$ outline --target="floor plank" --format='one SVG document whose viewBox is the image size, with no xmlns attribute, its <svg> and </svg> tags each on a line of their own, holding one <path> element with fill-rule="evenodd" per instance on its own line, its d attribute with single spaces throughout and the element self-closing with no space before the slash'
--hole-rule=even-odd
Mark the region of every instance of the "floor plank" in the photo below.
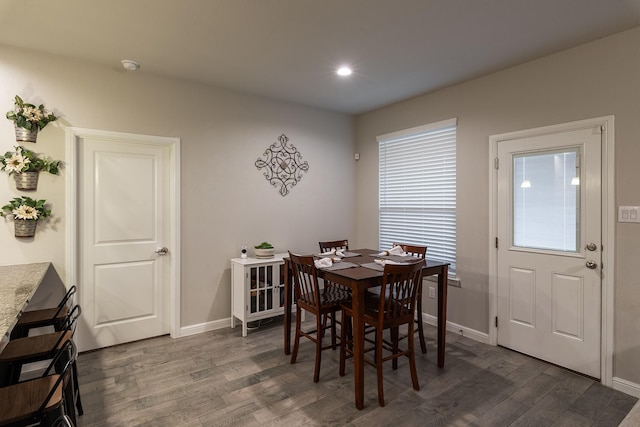
<svg viewBox="0 0 640 427">
<path fill-rule="evenodd" d="M 420 386 L 419 392 L 412 389 L 407 360 L 401 360 L 395 372 L 389 363 L 384 369 L 385 408 L 378 407 L 375 370 L 365 367 L 365 408 L 360 412 L 354 407 L 352 370 L 348 364 L 345 378 L 338 375 L 338 351 L 326 350 L 323 354 L 320 383 L 313 383 L 314 348 L 311 342 L 302 340 L 296 365 L 282 351 L 282 318 L 250 331 L 248 337 L 241 338 L 241 328 L 220 330 L 178 339 L 165 336 L 81 354 L 78 361 L 81 390 L 85 413 L 79 420 L 79 426 L 283 426 L 470 426 L 535 426 L 544 425 L 617 426 L 638 399 L 605 387 L 590 379 L 509 350 L 480 343 L 456 334 L 447 334 L 446 368 L 437 369 L 435 327 L 425 326 L 429 351 L 416 357 Z M 311 315 L 304 324 L 314 324 Z"/>
</svg>

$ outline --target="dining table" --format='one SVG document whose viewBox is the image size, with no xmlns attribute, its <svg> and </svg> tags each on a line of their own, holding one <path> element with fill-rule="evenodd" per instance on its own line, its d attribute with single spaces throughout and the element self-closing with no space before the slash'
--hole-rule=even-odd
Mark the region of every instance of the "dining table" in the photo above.
<svg viewBox="0 0 640 427">
<path fill-rule="evenodd" d="M 372 249 L 347 250 L 340 261 L 334 263 L 329 268 L 317 268 L 319 278 L 345 286 L 351 290 L 353 313 L 353 337 L 355 405 L 357 409 L 364 409 L 364 375 L 365 329 L 364 318 L 365 296 L 367 289 L 381 285 L 383 274 L 382 260 L 387 259 L 398 260 L 398 258 Z M 423 278 L 427 276 L 437 276 L 438 291 L 437 296 L 437 364 L 440 368 L 444 367 L 445 349 L 448 262 L 426 258 L 423 267 Z M 284 328 L 284 353 L 289 355 L 291 351 L 291 332 L 292 322 L 291 309 L 294 302 L 292 296 L 293 279 L 290 259 L 285 256 L 284 261 Z"/>
</svg>

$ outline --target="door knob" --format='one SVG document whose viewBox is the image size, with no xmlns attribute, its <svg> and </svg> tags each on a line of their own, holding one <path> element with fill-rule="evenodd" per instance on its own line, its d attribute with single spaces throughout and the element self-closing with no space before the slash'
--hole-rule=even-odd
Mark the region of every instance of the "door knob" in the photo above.
<svg viewBox="0 0 640 427">
<path fill-rule="evenodd" d="M 590 243 L 586 245 L 586 249 L 590 251 L 595 251 L 597 249 L 597 245 L 594 243 Z"/>
<path fill-rule="evenodd" d="M 156 253 L 160 255 L 166 255 L 169 251 L 167 247 L 156 248 L 155 253 Z"/>
<path fill-rule="evenodd" d="M 590 260 L 586 262 L 586 267 L 590 269 L 596 269 L 597 265 L 598 264 L 594 261 Z"/>
</svg>

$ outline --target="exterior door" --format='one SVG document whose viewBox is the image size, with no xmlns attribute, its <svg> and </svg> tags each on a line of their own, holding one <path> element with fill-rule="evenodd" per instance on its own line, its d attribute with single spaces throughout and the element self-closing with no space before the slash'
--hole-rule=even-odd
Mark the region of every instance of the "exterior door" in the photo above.
<svg viewBox="0 0 640 427">
<path fill-rule="evenodd" d="M 498 142 L 498 260 L 497 264 L 498 280 L 498 344 L 597 378 L 601 376 L 601 271 L 602 266 L 601 219 L 601 129 L 597 127 L 586 129 Z"/>
<path fill-rule="evenodd" d="M 99 348 L 165 334 L 170 331 L 168 301 L 170 293 L 172 270 L 169 226 L 169 145 L 154 143 L 154 137 L 143 137 L 124 134 L 109 133 L 95 137 L 85 136 L 78 140 L 78 165 L 79 273 L 80 297 L 83 316 L 78 328 L 80 350 Z"/>
</svg>

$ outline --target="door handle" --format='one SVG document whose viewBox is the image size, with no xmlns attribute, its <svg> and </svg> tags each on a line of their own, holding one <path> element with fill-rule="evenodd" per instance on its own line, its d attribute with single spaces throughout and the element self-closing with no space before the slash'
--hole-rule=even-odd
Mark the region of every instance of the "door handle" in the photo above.
<svg viewBox="0 0 640 427">
<path fill-rule="evenodd" d="M 155 250 L 155 252 L 156 254 L 161 255 L 165 255 L 169 252 L 168 248 L 164 247 L 160 247 Z"/>
<path fill-rule="evenodd" d="M 594 243 L 590 243 L 586 245 L 586 249 L 590 251 L 595 251 L 597 249 L 597 245 Z"/>
<path fill-rule="evenodd" d="M 596 269 L 597 267 L 597 263 L 595 261 L 589 260 L 586 263 L 586 267 L 590 269 Z"/>
</svg>

